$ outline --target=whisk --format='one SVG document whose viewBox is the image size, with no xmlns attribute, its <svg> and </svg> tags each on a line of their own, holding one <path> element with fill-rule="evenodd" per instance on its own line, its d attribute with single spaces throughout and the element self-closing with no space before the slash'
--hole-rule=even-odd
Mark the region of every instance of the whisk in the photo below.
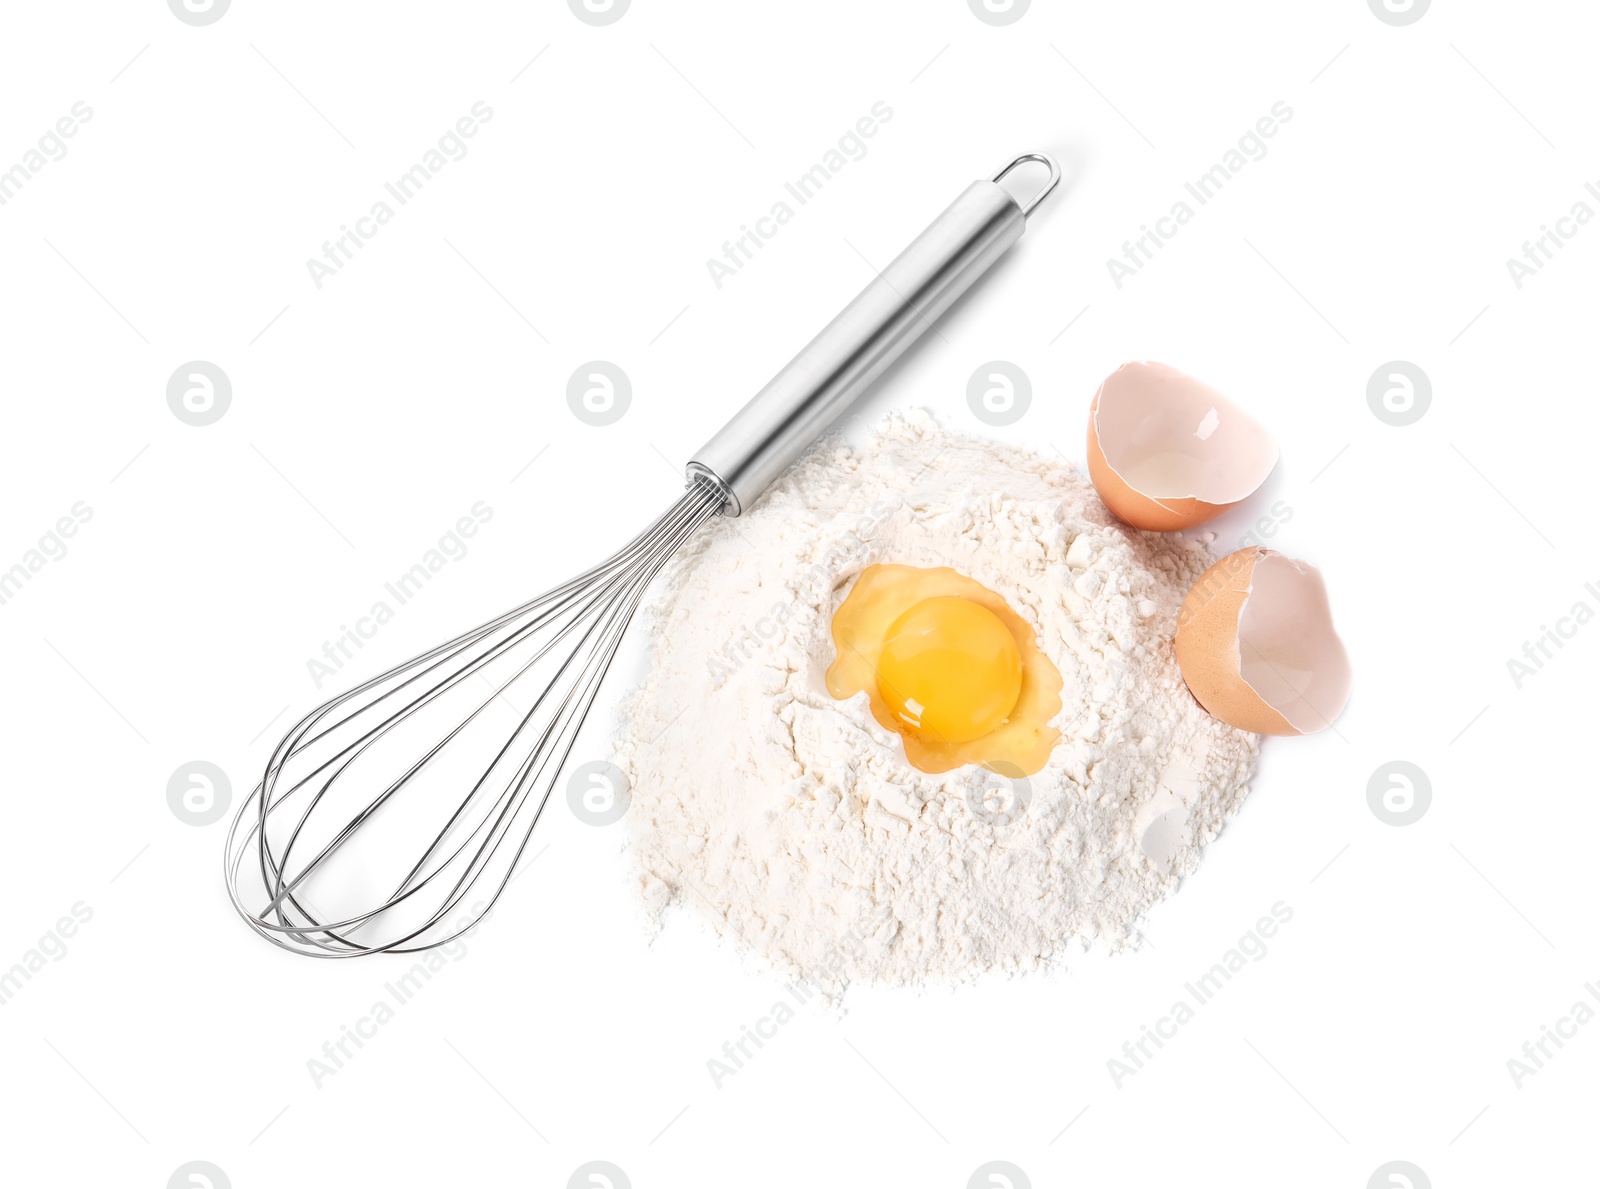
<svg viewBox="0 0 1600 1189">
<path fill-rule="evenodd" d="M 307 714 L 280 741 L 230 827 L 224 859 L 228 892 L 237 911 L 258 934 L 282 948 L 322 959 L 414 952 L 451 942 L 476 927 L 523 869 L 530 840 L 629 625 L 652 580 L 685 541 L 713 516 L 738 516 L 1024 232 L 1027 218 L 1060 181 L 1058 164 L 1043 154 L 1023 154 L 990 178 L 973 183 L 688 462 L 686 491 L 667 511 L 613 556 L 571 580 L 340 695 Z M 999 183 L 1029 161 L 1046 167 L 1049 178 L 1022 204 Z"/>
</svg>

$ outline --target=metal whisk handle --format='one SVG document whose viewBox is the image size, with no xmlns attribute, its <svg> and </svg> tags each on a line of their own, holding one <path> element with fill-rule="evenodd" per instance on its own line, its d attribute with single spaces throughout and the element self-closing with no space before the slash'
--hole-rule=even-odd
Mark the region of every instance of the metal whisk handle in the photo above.
<svg viewBox="0 0 1600 1189">
<path fill-rule="evenodd" d="M 1060 181 L 1060 166 L 1043 154 L 1026 154 L 1008 163 L 991 180 L 975 182 L 877 276 L 871 283 L 695 454 L 686 468 L 691 479 L 703 476 L 714 480 L 727 492 L 726 515 L 740 515 L 1023 234 L 1027 217 Z M 1047 165 L 1050 179 L 1025 206 L 998 184 L 1010 172 L 1028 160 Z"/>
</svg>

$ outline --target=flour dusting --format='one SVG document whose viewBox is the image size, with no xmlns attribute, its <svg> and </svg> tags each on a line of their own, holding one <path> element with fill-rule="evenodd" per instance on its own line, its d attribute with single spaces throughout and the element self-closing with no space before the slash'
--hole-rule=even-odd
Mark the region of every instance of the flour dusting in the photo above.
<svg viewBox="0 0 1600 1189">
<path fill-rule="evenodd" d="M 633 790 L 627 823 L 645 904 L 656 923 L 677 902 L 789 976 L 838 992 L 853 982 L 903 984 L 964 981 L 984 972 L 1037 970 L 1090 941 L 1116 951 L 1131 942 L 1141 916 L 1174 889 L 1246 796 L 1258 740 L 1206 715 L 1183 685 L 1171 644 L 1182 595 L 1213 560 L 1202 541 L 1133 531 L 1112 521 L 1090 484 L 1067 465 L 1017 447 L 958 434 L 922 413 L 893 416 L 858 450 L 830 437 L 801 461 L 744 517 L 710 523 L 671 566 L 650 613 L 651 674 L 624 702 L 616 752 Z M 875 723 L 864 695 L 836 702 L 822 680 L 833 655 L 830 621 L 857 575 L 874 563 L 954 568 L 1006 598 L 1063 674 L 1061 740 L 1043 771 L 1015 781 L 973 766 L 931 776 L 906 764 L 899 736 Z"/>
</svg>

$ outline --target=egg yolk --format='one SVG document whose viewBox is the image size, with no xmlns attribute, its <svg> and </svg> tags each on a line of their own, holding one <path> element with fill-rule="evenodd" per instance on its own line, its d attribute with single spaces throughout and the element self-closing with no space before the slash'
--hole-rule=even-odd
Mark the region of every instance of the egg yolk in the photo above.
<svg viewBox="0 0 1600 1189">
<path fill-rule="evenodd" d="M 863 569 L 832 617 L 834 655 L 823 680 L 830 695 L 842 701 L 865 693 L 872 720 L 899 735 L 905 762 L 919 771 L 938 774 L 973 764 L 1010 776 L 1031 775 L 1043 769 L 1061 734 L 1048 724 L 1062 710 L 1063 675 L 1040 650 L 1033 630 L 1000 594 L 948 567 L 923 568 L 894 564 L 874 564 Z"/>
<path fill-rule="evenodd" d="M 905 728 L 926 741 L 968 742 L 990 734 L 1008 718 L 1022 690 L 1022 662 L 1014 636 L 995 614 L 979 604 L 960 597 L 946 596 L 926 599 L 912 606 L 894 621 L 884 639 L 876 667 L 878 692 Z"/>
</svg>

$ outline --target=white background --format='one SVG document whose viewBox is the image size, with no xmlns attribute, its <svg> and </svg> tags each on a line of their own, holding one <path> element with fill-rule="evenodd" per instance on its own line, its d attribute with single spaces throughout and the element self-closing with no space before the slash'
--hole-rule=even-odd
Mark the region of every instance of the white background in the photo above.
<svg viewBox="0 0 1600 1189">
<path fill-rule="evenodd" d="M 1441 2 L 1410 27 L 1390 27 L 1361 3 L 1045 4 L 997 29 L 954 0 L 859 4 L 636 3 L 616 25 L 591 28 L 555 1 L 445 5 L 237 1 L 217 24 L 189 28 L 158 1 L 8 6 L 0 49 L 0 168 L 9 168 L 80 100 L 94 117 L 0 212 L 5 430 L 0 448 L 0 570 L 18 561 L 80 500 L 93 517 L 1 610 L 6 818 L 0 837 L 0 969 L 10 967 L 80 901 L 93 917 L 0 1011 L 5 1182 L 160 1187 L 187 1160 L 213 1161 L 235 1186 L 562 1184 L 586 1160 L 613 1161 L 635 1185 L 875 1183 L 960 1187 L 985 1160 L 1012 1161 L 1035 1184 L 1363 1185 L 1386 1160 L 1411 1160 L 1438 1186 L 1566 1183 L 1591 1160 L 1600 1024 L 1584 1028 L 1519 1090 L 1505 1063 L 1600 980 L 1592 907 L 1594 626 L 1517 689 L 1505 663 L 1600 581 L 1586 497 L 1597 428 L 1592 350 L 1600 226 L 1589 225 L 1519 291 L 1504 262 L 1599 183 L 1590 5 Z M 480 499 L 495 513 L 469 549 L 384 628 L 341 681 L 411 654 L 593 562 L 674 497 L 692 449 L 968 182 L 1029 148 L 1060 154 L 1073 174 L 1011 256 L 865 408 L 929 405 L 967 429 L 966 378 L 987 359 L 1014 360 L 1034 381 L 1032 410 L 1005 433 L 1081 462 L 1085 408 L 1099 378 L 1127 358 L 1161 358 L 1216 383 L 1277 432 L 1284 460 L 1256 505 L 1217 528 L 1229 548 L 1274 499 L 1293 508 L 1273 543 L 1324 568 L 1358 682 L 1336 733 L 1268 742 L 1252 797 L 1130 956 L 1074 958 L 1069 973 L 919 993 L 852 992 L 845 1016 L 805 1012 L 718 1090 L 705 1063 L 785 992 L 682 915 L 651 945 L 639 924 L 620 838 L 557 812 L 540 828 L 548 848 L 458 960 L 318 1089 L 306 1061 L 371 1009 L 398 962 L 311 963 L 266 947 L 230 914 L 219 874 L 224 825 L 187 825 L 167 809 L 167 779 L 190 760 L 219 764 L 242 798 L 280 731 L 321 698 L 305 664 Z M 1256 962 L 1120 1090 L 1105 1064 L 1279 900 L 1295 915 Z M 881 100 L 894 117 L 746 269 L 717 289 L 704 264 Z M 319 290 L 305 265 L 480 99 L 495 115 L 448 168 Z M 1294 118 L 1143 270 L 1117 288 L 1105 264 L 1280 100 Z M 566 409 L 566 377 L 594 357 L 627 370 L 634 404 L 614 427 L 587 427 Z M 167 409 L 167 377 L 190 359 L 214 361 L 234 386 L 226 416 L 196 429 Z M 1368 777 L 1395 758 L 1426 771 L 1434 800 L 1420 823 L 1396 829 L 1368 809 Z M 1368 376 L 1398 358 L 1428 373 L 1434 400 L 1420 422 L 1396 429 L 1367 407 Z"/>
</svg>

